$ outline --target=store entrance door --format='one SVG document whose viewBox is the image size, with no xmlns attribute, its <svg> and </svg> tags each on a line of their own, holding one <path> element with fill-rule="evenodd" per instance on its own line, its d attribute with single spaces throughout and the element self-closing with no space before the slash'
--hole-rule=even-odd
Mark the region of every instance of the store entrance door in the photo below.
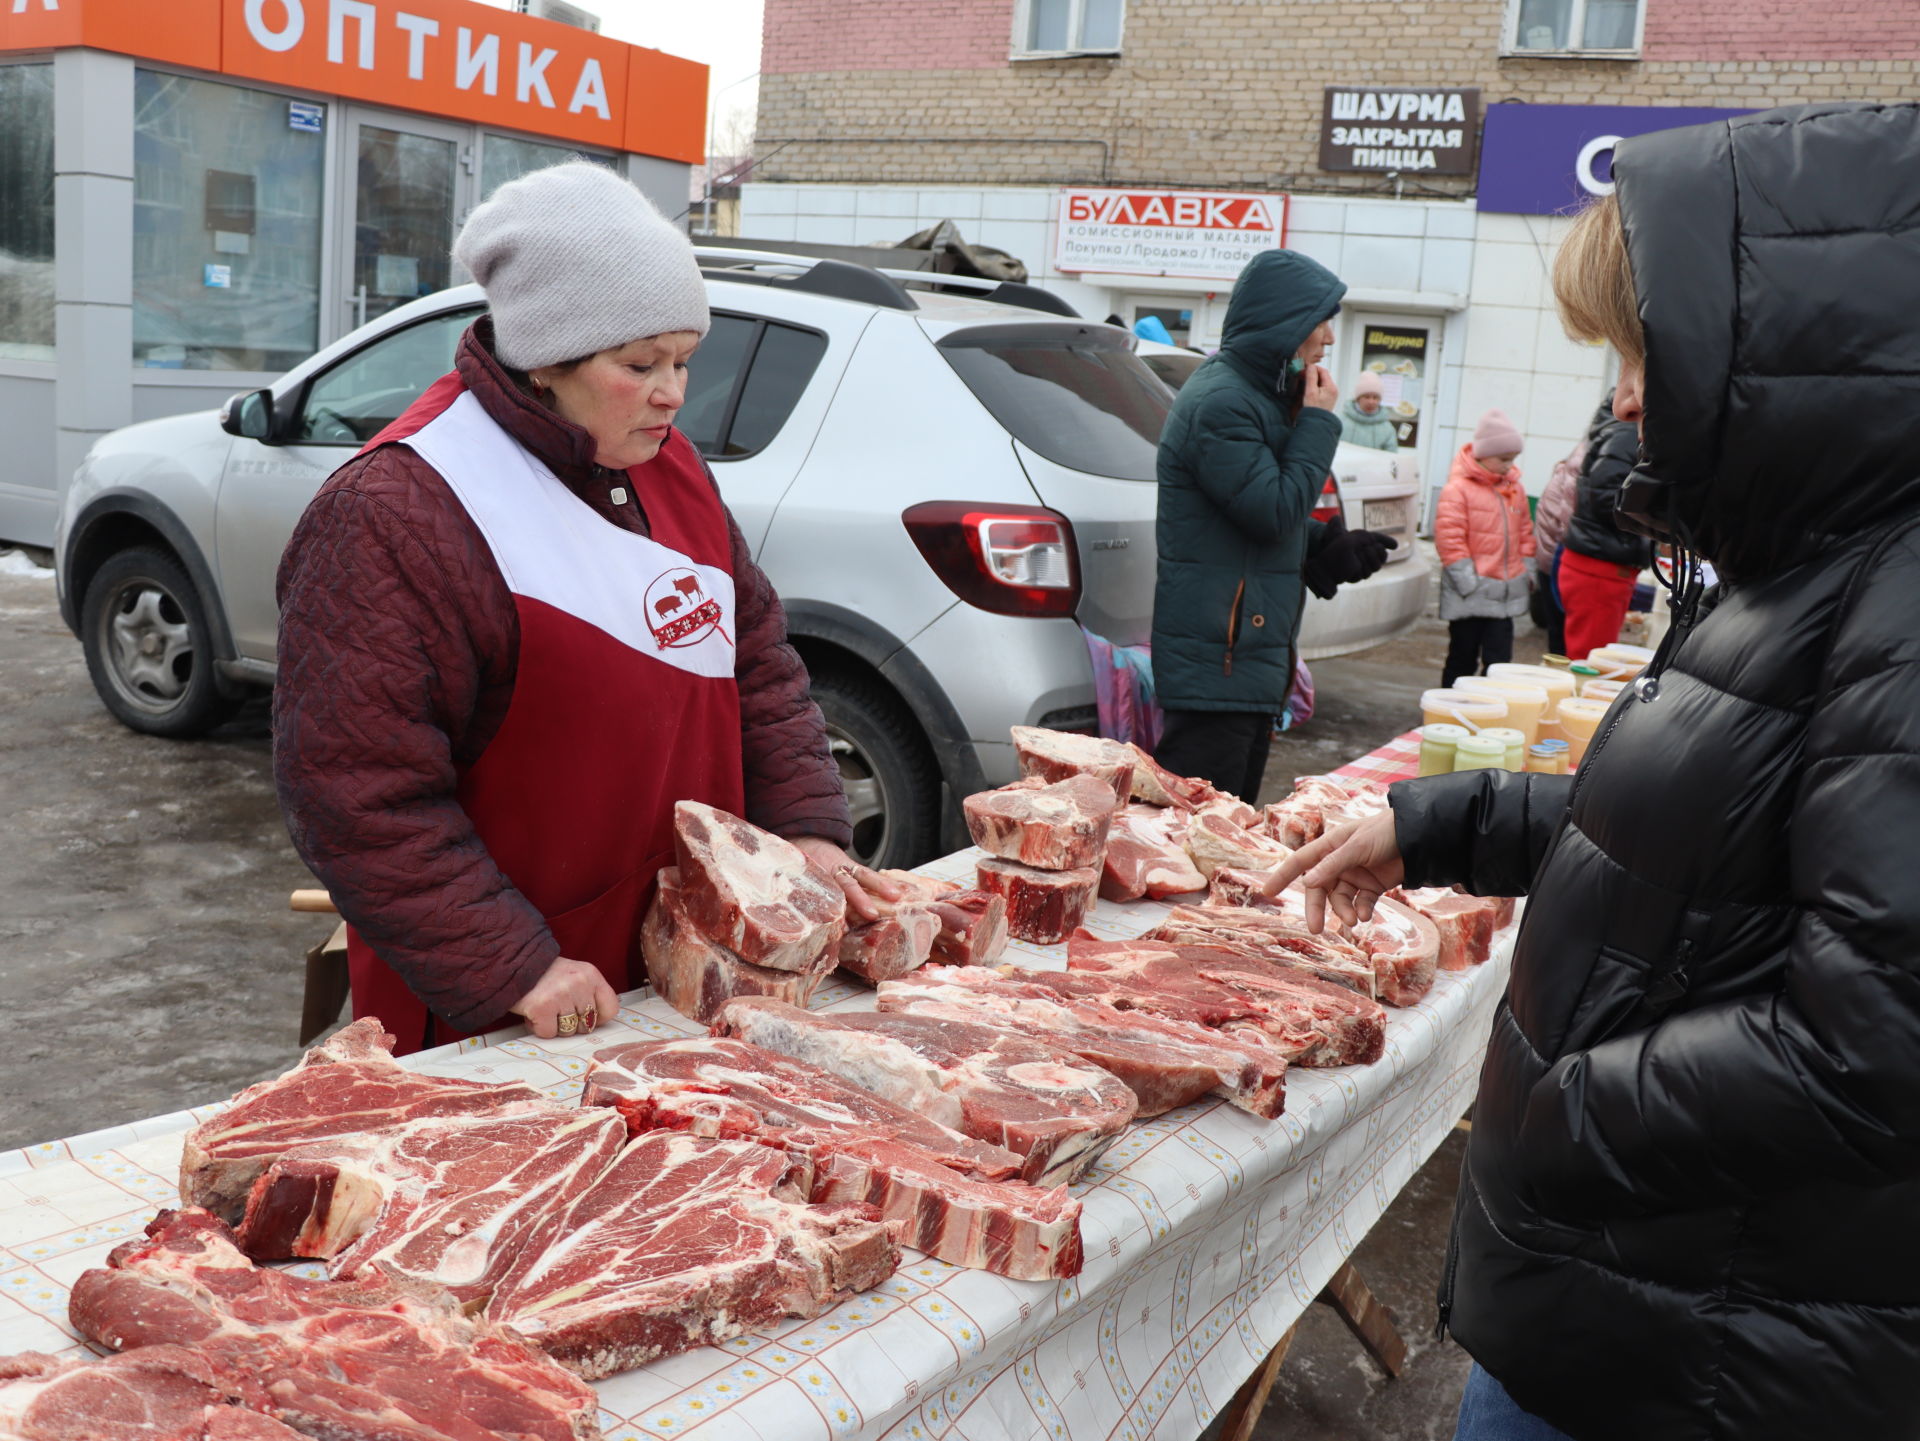
<svg viewBox="0 0 1920 1441">
<path fill-rule="evenodd" d="M 456 224 L 469 208 L 471 136 L 466 128 L 423 121 L 410 117 L 356 109 L 349 117 L 349 148 L 345 161 L 354 196 L 340 253 L 342 260 L 343 329 L 350 330 L 416 298 L 447 287 L 452 281 L 450 253 Z"/>
</svg>

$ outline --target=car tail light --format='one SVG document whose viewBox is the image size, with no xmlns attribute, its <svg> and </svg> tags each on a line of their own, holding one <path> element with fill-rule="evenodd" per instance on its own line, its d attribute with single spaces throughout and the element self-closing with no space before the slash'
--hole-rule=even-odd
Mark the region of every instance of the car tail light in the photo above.
<svg viewBox="0 0 1920 1441">
<path fill-rule="evenodd" d="M 926 502 L 907 509 L 901 517 L 912 539 L 934 572 L 962 600 L 993 613 L 1035 617 L 1074 615 L 1080 595 L 1077 553 L 1071 522 L 1057 512 L 1045 508 L 1012 505 L 990 506 L 964 502 Z"/>
<path fill-rule="evenodd" d="M 1333 475 L 1329 474 L 1325 480 L 1319 500 L 1311 513 L 1311 518 L 1318 521 L 1329 522 L 1340 519 L 1343 513 L 1339 488 Z"/>
</svg>

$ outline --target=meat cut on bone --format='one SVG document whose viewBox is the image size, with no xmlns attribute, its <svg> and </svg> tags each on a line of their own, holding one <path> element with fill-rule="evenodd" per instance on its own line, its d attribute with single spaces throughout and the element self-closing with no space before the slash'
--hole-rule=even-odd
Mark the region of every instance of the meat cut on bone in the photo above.
<svg viewBox="0 0 1920 1441">
<path fill-rule="evenodd" d="M 1349 930 L 1329 907 L 1322 917 L 1325 934 L 1350 941 L 1366 954 L 1373 971 L 1375 997 L 1388 1005 L 1402 1007 L 1417 1004 L 1432 989 L 1441 943 L 1440 932 L 1434 923 L 1402 903 L 1385 896 L 1376 898 L 1371 919 Z M 1297 884 L 1270 897 L 1264 893 L 1261 874 L 1223 868 L 1213 876 L 1204 908 L 1249 909 L 1271 914 L 1288 926 L 1304 932 L 1308 926 L 1305 891 Z"/>
<path fill-rule="evenodd" d="M 1106 784 L 1112 791 L 1117 802 L 1123 804 L 1130 798 L 1136 761 L 1133 749 L 1124 743 L 1081 734 L 1016 725 L 1010 730 L 1015 754 L 1022 776 L 1050 783 L 1085 774 Z"/>
<path fill-rule="evenodd" d="M 1148 752 L 1136 744 L 1129 744 L 1135 763 L 1131 789 L 1132 798 L 1145 803 L 1191 811 L 1218 797 L 1219 793 L 1204 779 L 1179 776 L 1159 765 Z"/>
<path fill-rule="evenodd" d="M 429 1118 L 496 1115 L 551 1109 L 551 1102 L 535 1088 L 517 1082 L 495 1083 L 437 1077 L 404 1069 L 391 1056 L 392 1037 L 371 1017 L 353 1022 L 307 1054 L 292 1071 L 243 1090 L 229 1107 L 189 1131 L 184 1141 L 179 1188 L 184 1205 L 204 1207 L 228 1222 L 238 1223 L 256 1180 L 280 1155 L 305 1144 L 359 1136 Z"/>
<path fill-rule="evenodd" d="M 970 1024 L 983 1024 L 1066 1050 L 1116 1076 L 1134 1092 L 1140 1117 L 1152 1117 L 1214 1093 L 1254 1115 L 1270 1120 L 1282 1113 L 1286 1060 L 1265 1044 L 1250 1044 L 1198 1025 L 1072 997 L 998 969 L 933 966 L 879 987 L 875 1001 L 880 1011 L 923 1015 Z"/>
<path fill-rule="evenodd" d="M 1491 955 L 1494 933 L 1504 925 L 1500 900 L 1470 896 L 1446 887 L 1396 889 L 1388 895 L 1426 918 L 1438 932 L 1438 969 L 1457 972 L 1484 963 Z M 1512 915 L 1509 900 L 1507 914 Z"/>
<path fill-rule="evenodd" d="M 1022 1159 L 1004 1148 L 973 1140 L 789 1058 L 729 1037 L 635 1043 L 599 1051 L 587 1076 L 583 1102 L 617 1108 L 635 1136 L 654 1129 L 686 1130 L 697 1136 L 752 1139 L 784 1150 L 808 1163 L 805 1192 L 815 1204 L 862 1201 L 877 1206 L 903 1242 L 955 1265 L 991 1270 L 1017 1279 L 1053 1279 L 1077 1274 L 1082 1261 L 1078 1203 L 1064 1189 L 1044 1190 L 1016 1181 Z"/>
<path fill-rule="evenodd" d="M 989 856 L 976 865 L 977 888 L 1006 900 L 1008 932 L 1014 937 L 1037 944 L 1058 943 L 1080 925 L 1092 909 L 1101 878 L 1099 869 L 1044 870 Z"/>
<path fill-rule="evenodd" d="M 964 889 L 956 882 L 944 881 L 906 870 L 886 870 L 878 873 L 903 890 L 905 901 L 929 904 L 940 920 L 940 929 L 934 940 L 930 959 L 949 965 L 990 964 L 1004 951 L 1008 938 L 1008 908 L 1004 898 L 979 889 Z"/>
<path fill-rule="evenodd" d="M 1371 998 L 1376 996 L 1376 974 L 1371 960 L 1356 946 L 1329 934 L 1315 935 L 1283 914 L 1252 908 L 1175 906 L 1160 924 L 1137 938 L 1143 942 L 1163 942 L 1177 946 L 1215 946 L 1302 972 Z"/>
<path fill-rule="evenodd" d="M 1148 1010 L 1155 1014 L 1214 1027 L 1278 1050 L 1292 1064 L 1315 1067 L 1371 1063 L 1384 1053 L 1385 1010 L 1375 1001 L 1294 970 L 1213 947 L 1140 942 L 1101 943 L 1089 936 L 1070 953 L 1067 973 L 1030 971 L 1021 974 L 1080 997 Z"/>
<path fill-rule="evenodd" d="M 616 1116 L 550 1104 L 541 1111 L 504 1117 L 428 1118 L 402 1127 L 316 1143 L 285 1152 L 256 1183 L 237 1234 L 238 1246 L 257 1260 L 305 1257 L 333 1260 L 332 1274 L 348 1277 L 373 1264 L 388 1274 L 443 1286 L 463 1304 L 482 1303 L 517 1258 L 552 1241 L 563 1209 L 610 1165 L 627 1138 Z"/>
<path fill-rule="evenodd" d="M 1112 820 L 1119 804 L 1107 783 L 1082 774 L 1049 784 L 1034 779 L 966 797 L 962 807 L 974 843 L 992 856 L 1047 870 L 1074 870 L 1100 865 Z"/>
<path fill-rule="evenodd" d="M 1375 784 L 1328 776 L 1313 776 L 1297 779 L 1293 793 L 1267 808 L 1263 824 L 1268 835 L 1294 850 L 1319 838 L 1328 831 L 1370 817 L 1389 808 L 1386 788 Z"/>
<path fill-rule="evenodd" d="M 1197 869 L 1209 878 L 1219 869 L 1230 868 L 1262 871 L 1274 868 L 1292 852 L 1264 835 L 1238 824 L 1223 810 L 1202 811 L 1195 814 L 1186 834 L 1187 849 Z"/>
<path fill-rule="evenodd" d="M 678 1131 L 655 1131 L 636 1137 L 595 1184 L 572 1200 L 550 1245 L 524 1253 L 487 1304 L 488 1319 L 508 1325 L 588 1380 L 603 1377 L 672 1353 L 770 1327 L 790 1317 L 809 1318 L 889 1277 L 898 1265 L 899 1249 L 875 1207 L 862 1204 L 811 1205 L 805 1196 L 804 1165 L 784 1151 L 742 1139 L 709 1139 Z"/>
<path fill-rule="evenodd" d="M 726 1000 L 741 995 L 769 995 L 804 1006 L 838 959 L 837 949 L 824 952 L 811 967 L 800 971 L 778 970 L 751 964 L 700 933 L 685 910 L 678 867 L 666 867 L 658 873 L 656 894 L 641 927 L 641 945 L 651 983 L 661 998 L 680 1013 L 705 1024 Z"/>
<path fill-rule="evenodd" d="M 233 1245 L 231 1231 L 208 1211 L 163 1211 L 147 1228 L 147 1237 L 115 1248 L 106 1266 L 82 1273 L 69 1296 L 69 1318 L 82 1335 L 118 1350 L 175 1345 L 192 1349 L 209 1364 L 220 1385 L 252 1408 L 265 1410 L 298 1431 L 330 1441 L 470 1441 L 481 1436 L 527 1441 L 592 1441 L 600 1436 L 597 1397 L 592 1388 L 513 1332 L 481 1317 L 464 1316 L 446 1293 L 370 1270 L 350 1280 L 312 1280 L 255 1265 Z"/>
<path fill-rule="evenodd" d="M 1136 803 L 1127 805 L 1116 815 L 1108 837 L 1099 892 L 1102 899 L 1121 902 L 1191 893 L 1206 889 L 1207 879 L 1194 865 L 1185 844 L 1191 816 L 1186 811 Z"/>
<path fill-rule="evenodd" d="M 837 954 L 840 968 L 872 984 L 902 976 L 926 963 L 942 930 L 942 918 L 931 902 L 906 901 L 891 908 L 890 912 L 873 921 L 850 927 L 840 942 Z"/>
<path fill-rule="evenodd" d="M 1104 1070 L 1087 1064 L 1071 1052 L 993 1027 L 985 1014 L 971 1022 L 904 1014 L 808 1012 L 773 1001 L 745 999 L 729 1003 L 714 1022 L 714 1031 L 820 1068 L 841 1080 L 972 1138 L 1007 1148 L 1024 1159 L 1020 1178 L 1041 1187 L 1069 1183 L 1089 1168 L 1137 1112 L 1133 1092 Z"/>
<path fill-rule="evenodd" d="M 58 1357 L 32 1352 L 0 1357 L 0 1438 L 10 1441 L 218 1441 L 305 1441 L 302 1435 L 263 1413 L 238 1406 L 207 1359 L 181 1346 L 152 1346 L 102 1359 Z"/>
<path fill-rule="evenodd" d="M 798 847 L 726 812 L 700 802 L 680 801 L 675 805 L 675 847 L 684 914 L 699 934 L 749 963 L 775 970 L 808 971 L 836 948 L 845 924 L 845 894 L 813 868 Z"/>
</svg>

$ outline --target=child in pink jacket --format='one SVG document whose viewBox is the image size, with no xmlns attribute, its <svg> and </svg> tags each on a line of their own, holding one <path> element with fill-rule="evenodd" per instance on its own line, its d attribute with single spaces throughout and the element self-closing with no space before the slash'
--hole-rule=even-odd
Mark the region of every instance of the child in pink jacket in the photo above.
<svg viewBox="0 0 1920 1441">
<path fill-rule="evenodd" d="M 1514 461 L 1524 448 L 1521 436 L 1507 414 L 1495 408 L 1481 418 L 1470 441 L 1456 454 L 1436 511 L 1435 540 L 1442 566 L 1439 617 L 1449 622 L 1450 645 L 1442 680 L 1449 687 L 1461 676 L 1480 673 L 1483 665 L 1512 660 L 1514 617 L 1527 612 L 1534 567 L 1535 539 L 1521 473 Z"/>
</svg>

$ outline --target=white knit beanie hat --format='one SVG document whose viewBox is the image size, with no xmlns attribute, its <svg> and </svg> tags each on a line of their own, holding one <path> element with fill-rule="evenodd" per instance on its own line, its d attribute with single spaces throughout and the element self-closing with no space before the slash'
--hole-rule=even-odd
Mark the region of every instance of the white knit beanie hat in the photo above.
<svg viewBox="0 0 1920 1441">
<path fill-rule="evenodd" d="M 504 185 L 473 212 L 454 243 L 453 254 L 486 292 L 493 318 L 496 355 L 506 365 L 523 371 L 580 358 L 651 336 L 676 331 L 708 332 L 710 321 L 706 292 L 689 240 L 633 185 L 594 162 L 575 161 L 528 174 Z"/>
</svg>

